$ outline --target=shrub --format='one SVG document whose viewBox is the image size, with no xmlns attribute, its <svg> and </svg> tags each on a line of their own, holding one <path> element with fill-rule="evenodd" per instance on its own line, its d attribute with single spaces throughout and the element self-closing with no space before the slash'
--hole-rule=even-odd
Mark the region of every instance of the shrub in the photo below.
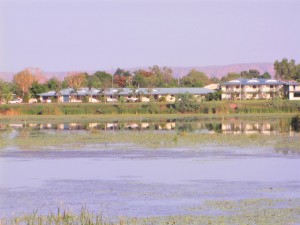
<svg viewBox="0 0 300 225">
<path fill-rule="evenodd" d="M 189 113 L 198 111 L 200 107 L 200 105 L 194 97 L 194 96 L 191 95 L 186 93 L 187 94 L 179 95 L 175 102 L 174 106 L 176 110 L 182 113 Z"/>
</svg>

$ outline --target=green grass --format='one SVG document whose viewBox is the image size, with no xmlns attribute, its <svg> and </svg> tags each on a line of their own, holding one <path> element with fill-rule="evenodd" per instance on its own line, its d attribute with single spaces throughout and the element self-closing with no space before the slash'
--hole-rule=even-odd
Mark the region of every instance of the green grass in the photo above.
<svg viewBox="0 0 300 225">
<path fill-rule="evenodd" d="M 249 146 L 257 149 L 267 148 L 271 148 L 276 151 L 281 152 L 287 151 L 300 152 L 300 140 L 298 136 L 290 137 L 289 134 L 272 135 L 250 134 L 221 134 L 217 133 L 211 134 L 190 132 L 178 130 L 176 131 L 158 132 L 154 130 L 140 131 L 114 131 L 90 130 L 86 132 L 66 132 L 56 131 L 51 133 L 29 129 L 20 131 L 18 135 L 12 139 L 6 138 L 10 131 L 3 131 L 0 145 L 2 149 L 8 146 L 23 150 L 45 150 L 50 149 L 59 150 L 70 149 L 77 150 L 96 147 L 101 145 L 120 144 L 124 146 L 129 144 L 133 146 L 154 149 L 170 149 L 175 147 L 192 148 L 196 151 L 201 151 L 201 146 L 211 146 L 211 149 L 216 149 L 226 147 L 230 148 L 237 147 L 240 149 L 247 149 Z"/>
<path fill-rule="evenodd" d="M 192 114 L 116 114 L 94 115 L 5 115 L 0 116 L 0 124 L 19 123 L 59 123 L 63 122 L 70 123 L 72 122 L 77 123 L 100 122 L 129 121 L 149 121 L 172 120 L 195 120 L 211 122 L 225 121 L 231 119 L 242 120 L 246 122 L 255 120 L 269 122 L 267 121 L 277 120 L 280 118 L 286 119 L 291 118 L 297 115 L 297 113 L 263 113 L 257 114 L 253 113 L 243 114 L 197 114 Z"/>
<path fill-rule="evenodd" d="M 22 104 L 0 105 L 0 115 L 87 115 L 110 114 L 181 114 L 175 108 L 174 104 L 166 103 L 106 103 L 60 103 L 44 104 L 38 103 L 40 104 Z M 253 113 L 257 114 L 264 113 L 296 113 L 300 111 L 300 101 L 280 100 L 249 100 L 245 101 L 216 101 L 199 103 L 199 108 L 193 113 L 200 114 L 246 114 Z"/>
<path fill-rule="evenodd" d="M 0 149 L 9 146 L 26 150 L 26 149 L 33 150 L 54 148 L 57 149 L 78 149 L 84 146 L 90 145 L 111 144 L 119 143 L 152 148 L 195 147 L 202 145 L 229 146 L 238 147 L 242 148 L 251 146 L 258 147 L 271 147 L 277 151 L 300 151 L 300 140 L 299 136 L 292 137 L 289 134 L 293 114 L 261 114 L 227 115 L 223 116 L 217 115 L 199 115 L 194 114 L 190 115 L 171 115 L 117 115 L 116 117 L 109 115 L 100 115 L 96 116 L 90 115 L 77 116 L 73 115 L 67 116 L 63 115 L 57 116 L 9 116 L 0 118 L 0 123 L 3 127 L 0 131 Z M 221 131 L 220 124 L 225 123 L 231 124 L 262 123 L 271 123 L 273 128 L 280 133 L 268 135 L 258 133 L 250 134 L 231 134 L 217 133 Z M 131 131 L 127 130 L 107 131 L 98 128 L 89 128 L 88 123 L 99 123 L 102 127 L 105 122 L 118 122 L 121 127 L 127 122 L 135 122 L 139 123 L 143 121 L 149 122 L 152 129 Z M 86 127 L 86 130 L 82 132 L 72 131 L 68 132 L 54 129 L 50 132 L 29 127 L 28 124 L 40 124 L 79 123 Z M 176 122 L 176 130 L 160 132 L 154 129 L 154 124 L 159 123 L 162 127 L 169 120 Z M 23 124 L 23 128 L 18 130 L 17 135 L 13 138 L 9 138 L 10 130 L 8 124 Z M 207 126 L 216 133 L 211 134 L 203 133 L 197 133 L 198 126 Z"/>
</svg>

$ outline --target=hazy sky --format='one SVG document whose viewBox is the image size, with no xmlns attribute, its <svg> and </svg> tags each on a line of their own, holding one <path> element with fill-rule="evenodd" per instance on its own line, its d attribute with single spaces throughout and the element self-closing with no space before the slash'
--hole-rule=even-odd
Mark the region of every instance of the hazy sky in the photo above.
<svg viewBox="0 0 300 225">
<path fill-rule="evenodd" d="M 17 72 L 29 66 L 38 67 L 45 71 L 95 70 L 108 69 L 119 67 L 124 68 L 140 66 L 150 66 L 156 64 L 162 66 L 196 66 L 259 62 L 273 62 L 284 57 L 293 58 L 300 64 L 300 0 L 174 0 L 73 0 L 0 0 L 0 71 Z"/>
</svg>

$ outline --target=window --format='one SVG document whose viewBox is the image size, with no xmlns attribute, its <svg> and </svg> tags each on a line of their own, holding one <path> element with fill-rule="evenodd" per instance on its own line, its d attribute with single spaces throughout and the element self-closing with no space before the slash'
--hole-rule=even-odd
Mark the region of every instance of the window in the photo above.
<svg viewBox="0 0 300 225">
<path fill-rule="evenodd" d="M 272 85 L 270 85 L 270 88 L 274 88 L 274 86 Z"/>
<path fill-rule="evenodd" d="M 256 89 L 258 87 L 255 85 L 253 85 L 253 89 Z"/>
<path fill-rule="evenodd" d="M 300 97 L 300 92 L 296 92 L 295 94 L 294 92 L 294 97 L 298 97 L 296 98 Z"/>
</svg>

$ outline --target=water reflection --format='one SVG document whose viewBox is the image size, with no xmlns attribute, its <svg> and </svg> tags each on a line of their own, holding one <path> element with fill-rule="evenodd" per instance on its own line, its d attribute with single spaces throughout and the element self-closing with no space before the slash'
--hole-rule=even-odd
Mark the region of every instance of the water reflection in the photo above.
<svg viewBox="0 0 300 225">
<path fill-rule="evenodd" d="M 268 135 L 284 133 L 294 134 L 300 130 L 295 128 L 289 119 L 285 121 L 281 120 L 270 122 L 257 122 L 231 121 L 213 122 L 209 123 L 202 121 L 187 121 L 165 120 L 166 121 L 154 122 L 143 121 L 139 122 L 134 121 L 122 122 L 100 122 L 84 123 L 59 123 L 55 124 L 47 123 L 36 124 L 38 123 L 0 124 L 0 130 L 7 130 L 9 129 L 16 130 L 24 129 L 41 130 L 65 131 L 70 130 L 79 130 L 86 131 L 90 130 L 113 131 L 123 131 L 121 130 L 132 131 L 138 130 L 141 131 L 146 130 L 169 131 L 176 130 L 182 132 L 212 133 L 237 134 L 263 134 Z"/>
</svg>

